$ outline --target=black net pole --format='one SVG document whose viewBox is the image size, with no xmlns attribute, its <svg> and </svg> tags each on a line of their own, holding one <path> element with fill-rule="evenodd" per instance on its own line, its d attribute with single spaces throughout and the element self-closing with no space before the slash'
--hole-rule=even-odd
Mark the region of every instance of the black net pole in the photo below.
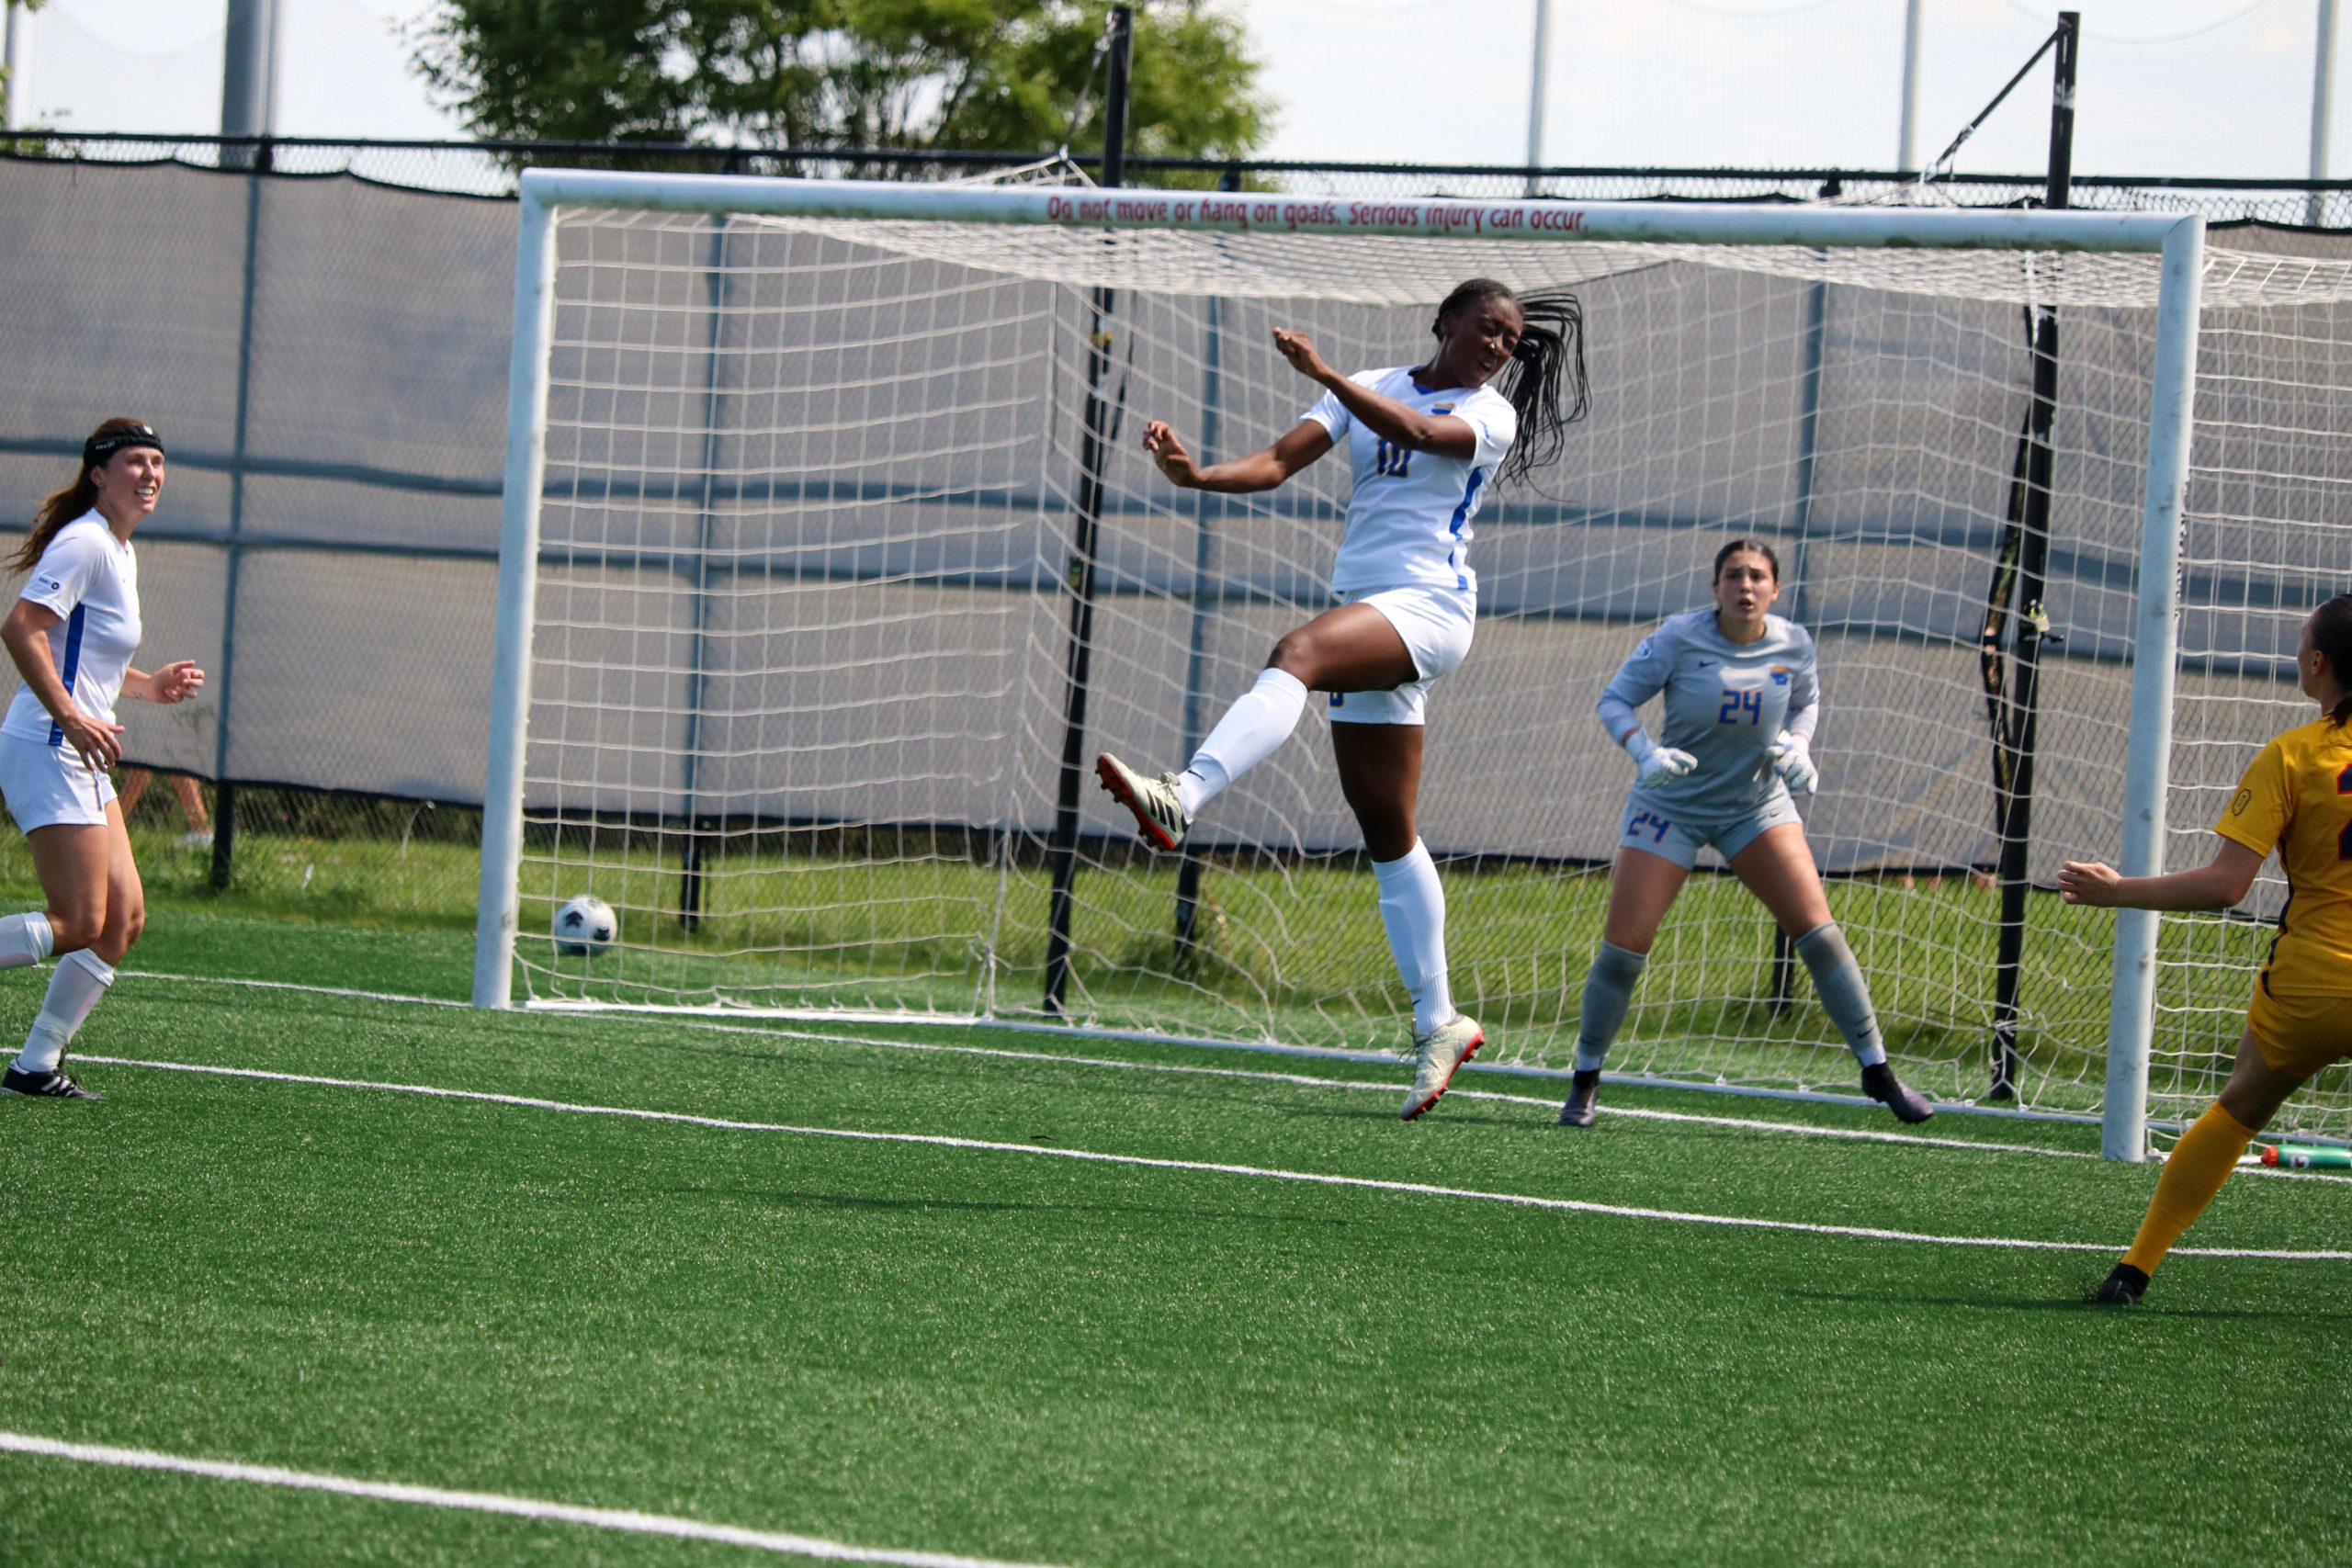
<svg viewBox="0 0 2352 1568">
<path fill-rule="evenodd" d="M 1802 626 L 1808 619 L 1810 518 L 1815 494 L 1826 309 L 1826 284 L 1817 280 L 1807 286 L 1794 504 L 1791 525 L 1792 543 L 1788 575 L 1791 581 L 1789 617 Z M 1772 937 L 1770 973 L 1770 1014 L 1777 1019 L 1792 1005 L 1795 962 L 1792 941 L 1775 919 L 1770 919 Z"/>
<path fill-rule="evenodd" d="M 2080 23 L 2079 13 L 2067 11 L 2059 13 L 2053 77 L 2052 112 L 2045 204 L 2053 210 L 2070 207 L 2072 140 L 2075 127 L 2075 98 L 2077 77 Z"/>
<path fill-rule="evenodd" d="M 2044 605 L 2057 344 L 2056 320 L 2047 310 L 2038 312 L 2033 347 L 2034 392 L 2024 446 L 2023 505 L 2017 563 L 2011 577 L 2017 602 L 2012 680 L 2000 709 L 1996 774 L 2006 786 L 1996 791 L 1997 868 L 2000 906 L 1989 1098 L 2014 1099 L 2017 1075 L 2016 1040 L 2030 868 L 2031 814 L 2038 726 L 2038 667 L 2042 644 L 2050 639 Z"/>
<path fill-rule="evenodd" d="M 216 706 L 215 760 L 216 808 L 209 886 L 218 892 L 231 886 L 235 850 L 237 791 L 232 777 L 232 732 L 238 640 L 238 604 L 243 555 L 242 535 L 246 491 L 258 275 L 258 243 L 265 188 L 258 167 L 246 177 L 246 202 L 243 255 L 241 321 L 224 579 L 220 662 L 215 673 Z"/>
<path fill-rule="evenodd" d="M 1048 854 L 1051 878 L 1043 1005 L 1048 1015 L 1063 1015 L 1069 976 L 1081 788 L 1108 412 L 1102 392 L 1111 360 L 1108 324 L 1115 299 L 1112 289 L 1093 289 L 1076 519 L 1066 581 L 1071 594 L 1070 634 L 1066 660 L 1065 740 L 1059 775 L 1056 817 Z M 1108 69 L 1102 184 L 1112 188 L 1123 183 L 1132 39 L 1132 7 L 1122 5 L 1112 8 L 1107 23 Z"/>
<path fill-rule="evenodd" d="M 681 829 L 683 842 L 677 921 L 684 931 L 698 930 L 706 905 L 706 834 L 717 830 L 717 819 L 706 820 L 700 809 L 700 752 L 706 741 L 703 725 L 709 687 L 710 558 L 716 527 L 717 468 L 721 456 L 723 397 L 721 361 L 729 290 L 727 216 L 718 217 L 710 237 L 707 282 L 709 327 L 706 348 L 705 433 L 693 571 L 694 608 L 681 770 Z"/>
<path fill-rule="evenodd" d="M 1996 776 L 2005 775 L 2007 787 L 1996 794 L 1997 876 L 2001 902 L 1989 1099 L 2014 1100 L 2018 1072 L 2017 1032 L 2030 869 L 2030 832 L 2037 739 L 2039 660 L 2045 643 L 2055 643 L 2045 608 L 2052 468 L 2052 435 L 2057 391 L 2059 336 L 2055 311 L 2044 306 L 2034 311 L 2032 341 L 2032 392 L 2022 451 L 2022 508 L 2017 543 L 2014 677 L 2006 704 L 1996 705 Z M 2047 206 L 2054 209 L 2068 207 L 2079 16 L 2064 11 L 2057 28 Z"/>
<path fill-rule="evenodd" d="M 1196 530 L 1182 750 L 1186 760 L 1204 737 L 1208 623 L 1212 611 L 1211 586 L 1216 571 L 1217 525 L 1224 517 L 1224 498 L 1204 491 L 1195 492 Z M 1221 300 L 1212 296 L 1206 302 L 1199 462 L 1210 463 L 1222 440 L 1223 387 L 1221 359 L 1223 324 Z M 1199 891 L 1204 863 L 1189 841 L 1184 849 L 1177 880 L 1173 973 L 1188 977 L 1196 967 Z M 1241 187 L 1238 168 L 1229 170 L 1220 178 L 1220 190 L 1236 191 Z"/>
<path fill-rule="evenodd" d="M 225 890 L 231 883 L 234 857 L 238 795 L 237 786 L 232 781 L 221 780 L 216 784 L 213 808 L 213 840 L 207 885 L 216 891 Z"/>
</svg>

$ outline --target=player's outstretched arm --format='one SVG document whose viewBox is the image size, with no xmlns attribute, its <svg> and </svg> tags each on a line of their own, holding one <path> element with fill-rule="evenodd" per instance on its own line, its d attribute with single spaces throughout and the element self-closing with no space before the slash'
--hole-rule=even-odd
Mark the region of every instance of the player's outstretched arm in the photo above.
<svg viewBox="0 0 2352 1568">
<path fill-rule="evenodd" d="M 2160 876 L 2125 878 L 2103 863 L 2066 863 L 2059 872 L 2058 884 L 2064 900 L 2071 904 L 2172 911 L 2213 910 L 2233 908 L 2246 897 L 2265 857 L 2235 840 L 2225 839 L 2207 866 Z"/>
<path fill-rule="evenodd" d="M 1295 369 L 1333 394 L 1349 413 L 1390 445 L 1453 458 L 1468 459 L 1476 457 L 1478 436 L 1470 423 L 1454 415 L 1427 415 L 1347 378 L 1323 361 L 1306 333 L 1283 329 L 1273 329 L 1274 346 Z"/>
<path fill-rule="evenodd" d="M 1142 444 L 1165 477 L 1176 486 L 1224 493 L 1250 493 L 1274 489 L 1329 451 L 1333 444 L 1329 433 L 1318 422 L 1304 421 L 1266 449 L 1206 468 L 1200 468 L 1170 425 L 1160 420 L 1148 423 Z"/>
</svg>

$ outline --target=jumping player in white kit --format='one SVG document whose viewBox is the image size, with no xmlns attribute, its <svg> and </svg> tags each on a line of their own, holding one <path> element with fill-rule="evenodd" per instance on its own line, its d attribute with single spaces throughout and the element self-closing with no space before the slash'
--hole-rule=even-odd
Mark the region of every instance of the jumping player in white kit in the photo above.
<svg viewBox="0 0 2352 1568">
<path fill-rule="evenodd" d="M 1275 349 L 1327 393 L 1271 448 L 1203 468 L 1165 423 L 1150 421 L 1142 442 L 1172 484 L 1234 494 L 1272 490 L 1343 442 L 1351 458 L 1352 493 L 1331 588 L 1342 604 L 1280 639 L 1252 690 L 1227 710 L 1182 773 L 1147 777 L 1106 753 L 1096 763 L 1104 788 L 1134 812 L 1144 839 L 1161 851 L 1178 848 L 1205 803 L 1283 744 L 1301 719 L 1309 691 L 1329 693 L 1334 761 L 1377 875 L 1384 928 L 1414 1010 L 1415 1079 L 1401 1113 L 1410 1121 L 1438 1100 L 1457 1067 L 1485 1042 L 1480 1026 L 1453 1008 L 1447 978 L 1442 886 L 1415 823 L 1429 687 L 1468 653 L 1476 614 L 1476 578 L 1466 560 L 1473 520 L 1496 484 L 1553 461 L 1587 403 L 1580 309 L 1571 296 L 1517 296 L 1499 281 L 1469 279 L 1440 304 L 1431 329 L 1439 346 L 1425 363 L 1340 376 L 1302 333 L 1275 330 Z"/>
<path fill-rule="evenodd" d="M 1827 906 L 1790 788 L 1815 791 L 1818 775 L 1809 751 L 1819 713 L 1815 647 L 1804 628 L 1769 612 L 1780 591 L 1778 556 L 1760 540 L 1739 537 L 1716 553 L 1712 586 L 1714 606 L 1670 617 L 1640 644 L 1599 699 L 1600 721 L 1639 770 L 1624 807 L 1604 933 L 1584 987 L 1573 1088 L 1558 1119 L 1566 1126 L 1592 1126 L 1603 1062 L 1623 1021 L 1659 926 L 1704 846 L 1711 845 L 1774 916 L 1811 973 L 1824 1005 L 1861 1066 L 1861 1087 L 1905 1122 L 1924 1122 L 1934 1112 L 1928 1101 L 1902 1083 L 1888 1064 L 1865 980 Z M 1661 739 L 1647 735 L 1634 710 L 1663 693 Z"/>
<path fill-rule="evenodd" d="M 153 511 L 166 475 L 164 448 L 152 425 L 111 418 L 86 439 L 77 479 L 47 499 L 9 567 L 30 577 L 0 625 L 0 639 L 23 679 L 0 725 L 0 796 L 27 840 L 47 909 L 0 919 L 0 970 L 29 965 L 53 954 L 60 958 L 21 1053 L 0 1075 L 0 1092 L 60 1100 L 100 1100 L 62 1070 L 67 1043 L 115 978 L 115 969 L 144 928 L 143 891 L 108 771 L 120 759 L 122 727 L 113 721 L 119 696 L 175 705 L 198 692 L 205 677 L 191 660 L 171 663 L 149 674 L 130 666 L 142 631 L 131 532 Z"/>
</svg>

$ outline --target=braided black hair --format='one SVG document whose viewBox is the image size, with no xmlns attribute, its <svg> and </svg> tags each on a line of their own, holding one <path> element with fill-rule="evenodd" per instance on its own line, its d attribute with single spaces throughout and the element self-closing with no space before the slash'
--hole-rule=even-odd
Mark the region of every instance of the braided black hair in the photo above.
<svg viewBox="0 0 2352 1568">
<path fill-rule="evenodd" d="M 2329 670 L 2338 683 L 2352 691 L 2352 592 L 2334 596 L 2318 606 L 2310 619 L 2314 647 L 2325 657 Z M 2329 715 L 2332 725 L 2340 728 L 2352 719 L 2352 694 L 2348 694 L 2335 703 Z"/>
<path fill-rule="evenodd" d="M 1584 351 L 1584 320 L 1579 300 L 1572 294 L 1555 290 L 1520 295 L 1499 280 L 1479 276 L 1459 284 L 1440 305 L 1430 330 L 1442 340 L 1447 319 L 1484 299 L 1501 298 L 1519 305 L 1523 325 L 1511 362 L 1496 379 L 1496 389 L 1512 404 L 1520 421 L 1518 436 L 1496 477 L 1498 482 L 1515 480 L 1556 460 L 1564 448 L 1566 428 L 1589 414 L 1590 392 Z"/>
</svg>

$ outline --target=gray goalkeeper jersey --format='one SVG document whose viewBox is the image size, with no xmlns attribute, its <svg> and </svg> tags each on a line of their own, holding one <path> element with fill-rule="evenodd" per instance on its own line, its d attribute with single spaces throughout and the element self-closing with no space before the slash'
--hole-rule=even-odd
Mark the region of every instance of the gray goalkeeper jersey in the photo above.
<svg viewBox="0 0 2352 1568">
<path fill-rule="evenodd" d="M 1764 754 L 1783 728 L 1810 739 L 1818 717 L 1815 648 L 1805 629 L 1778 615 L 1767 615 L 1764 637 L 1743 647 L 1724 637 L 1711 607 L 1669 617 L 1641 643 L 1604 690 L 1598 710 L 1612 741 L 1621 742 L 1640 722 L 1634 710 L 1663 691 L 1665 711 L 1652 739 L 1696 757 L 1699 765 L 1689 774 L 1638 792 L 1645 803 L 1704 818 L 1729 817 L 1759 808 L 1786 790 Z"/>
</svg>

